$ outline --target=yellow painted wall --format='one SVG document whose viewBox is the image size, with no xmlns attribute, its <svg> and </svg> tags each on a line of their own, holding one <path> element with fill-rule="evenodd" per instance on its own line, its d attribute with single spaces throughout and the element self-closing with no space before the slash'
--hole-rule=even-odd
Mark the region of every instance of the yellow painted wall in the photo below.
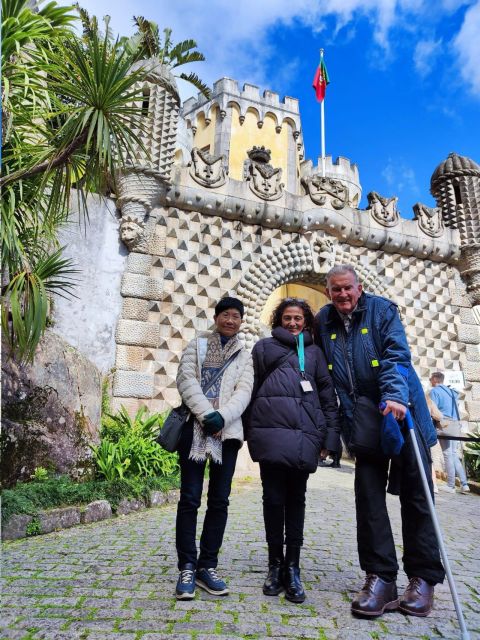
<svg viewBox="0 0 480 640">
<path fill-rule="evenodd" d="M 197 118 L 195 125 L 197 128 L 194 138 L 194 142 L 193 146 L 199 149 L 203 149 L 208 146 L 211 154 L 213 154 L 214 150 L 214 144 L 216 123 L 217 119 L 218 107 L 214 107 L 207 116 L 211 118 L 211 122 L 207 125 L 205 121 L 205 117 L 203 113 L 200 113 Z"/>
<path fill-rule="evenodd" d="M 270 321 L 272 313 L 275 308 L 282 299 L 286 297 L 294 297 L 303 299 L 307 301 L 312 309 L 315 316 L 319 309 L 329 302 L 323 288 L 309 285 L 305 285 L 301 283 L 289 283 L 281 286 L 274 290 L 267 300 L 264 308 L 261 314 L 260 319 L 263 324 L 270 326 Z"/>
<path fill-rule="evenodd" d="M 260 130 L 257 125 L 259 117 L 255 111 L 251 110 L 247 111 L 243 125 L 240 124 L 239 117 L 240 113 L 237 107 L 232 105 L 232 122 L 229 163 L 229 174 L 232 179 L 243 180 L 243 162 L 248 159 L 247 151 L 254 146 L 264 146 L 271 150 L 271 166 L 283 168 L 282 181 L 286 185 L 287 173 L 288 143 L 288 136 L 291 132 L 288 124 L 283 122 L 281 133 L 276 133 L 275 128 L 277 124 L 275 118 L 267 114 Z"/>
</svg>

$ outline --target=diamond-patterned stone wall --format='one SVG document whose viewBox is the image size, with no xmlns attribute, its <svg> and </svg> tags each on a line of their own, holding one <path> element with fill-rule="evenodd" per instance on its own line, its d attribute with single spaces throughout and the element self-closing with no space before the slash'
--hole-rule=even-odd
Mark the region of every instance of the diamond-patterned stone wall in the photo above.
<svg viewBox="0 0 480 640">
<path fill-rule="evenodd" d="M 213 325 L 213 310 L 217 301 L 226 294 L 237 295 L 246 303 L 244 339 L 249 347 L 257 339 L 259 318 L 266 299 L 276 287 L 289 282 L 300 282 L 324 285 L 326 272 L 335 263 L 351 263 L 356 267 L 368 291 L 389 297 L 399 304 L 417 371 L 425 384 L 433 370 L 462 369 L 467 380 L 466 405 L 472 421 L 480 419 L 479 329 L 463 284 L 456 269 L 446 264 L 343 244 L 321 232 L 305 235 L 266 228 L 173 208 L 152 210 L 157 226 L 150 242 L 156 242 L 156 250 L 149 255 L 130 253 L 122 288 L 125 303 L 117 331 L 118 350 L 114 389 L 114 405 L 125 404 L 131 411 L 146 403 L 152 411 L 160 411 L 179 402 L 175 380 L 181 354 L 187 342 Z M 163 239 L 163 253 L 158 252 L 158 239 Z"/>
</svg>

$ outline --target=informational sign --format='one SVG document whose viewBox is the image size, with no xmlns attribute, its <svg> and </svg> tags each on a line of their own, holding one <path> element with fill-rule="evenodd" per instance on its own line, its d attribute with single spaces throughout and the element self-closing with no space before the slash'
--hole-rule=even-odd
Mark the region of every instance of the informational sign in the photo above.
<svg viewBox="0 0 480 640">
<path fill-rule="evenodd" d="M 444 384 L 451 387 L 456 390 L 460 392 L 464 390 L 465 386 L 464 376 L 462 371 L 454 371 L 450 370 L 444 372 L 445 377 Z"/>
</svg>

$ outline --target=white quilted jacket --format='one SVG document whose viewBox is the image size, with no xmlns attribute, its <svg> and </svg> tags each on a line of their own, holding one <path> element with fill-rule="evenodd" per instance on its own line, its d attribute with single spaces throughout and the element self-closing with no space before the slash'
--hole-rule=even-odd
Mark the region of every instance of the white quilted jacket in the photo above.
<svg viewBox="0 0 480 640">
<path fill-rule="evenodd" d="M 223 373 L 221 385 L 218 410 L 224 419 L 225 425 L 222 431 L 222 440 L 231 439 L 236 439 L 243 442 L 243 428 L 241 416 L 249 404 L 253 385 L 253 364 L 251 354 L 243 347 L 239 354 Z M 202 424 L 204 417 L 215 410 L 210 402 L 203 393 L 200 384 L 200 362 L 196 338 L 188 344 L 182 355 L 176 380 L 178 390 L 184 402 Z"/>
</svg>

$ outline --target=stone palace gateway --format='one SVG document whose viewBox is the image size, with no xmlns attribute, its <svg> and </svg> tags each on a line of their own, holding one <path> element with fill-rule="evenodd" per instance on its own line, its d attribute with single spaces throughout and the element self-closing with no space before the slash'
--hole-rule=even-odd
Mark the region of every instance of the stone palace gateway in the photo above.
<svg viewBox="0 0 480 640">
<path fill-rule="evenodd" d="M 146 121 L 145 132 L 141 134 L 149 157 L 140 150 L 130 166 L 123 170 L 116 199 L 117 217 L 105 214 L 104 205 L 91 209 L 95 234 L 87 230 L 82 249 L 84 263 L 95 264 L 94 282 L 89 281 L 89 323 L 75 340 L 67 327 L 65 308 L 57 308 L 59 330 L 106 371 L 114 366 L 113 408 L 123 405 L 132 411 L 144 404 L 156 412 L 178 403 L 175 379 L 181 352 L 190 338 L 212 326 L 213 306 L 225 294 L 239 296 L 247 305 L 242 333 L 248 347 L 264 334 L 272 306 L 283 295 L 298 295 L 309 300 L 315 311 L 326 302 L 324 277 L 333 264 L 351 263 L 359 271 L 366 291 L 391 298 L 399 305 L 418 373 L 426 384 L 432 370 L 453 371 L 464 381 L 463 417 L 476 426 L 480 417 L 480 167 L 470 159 L 451 153 L 433 172 L 430 190 L 438 205 L 434 208 L 416 202 L 413 221 L 399 216 L 395 198 L 369 192 L 367 209 L 359 209 L 361 188 L 357 166 L 345 158 L 327 158 L 325 178 L 320 168 L 305 160 L 298 101 L 288 97 L 281 101 L 278 94 L 246 84 L 241 91 L 236 81 L 224 77 L 214 84 L 211 100 L 190 98 L 181 107 L 173 76 L 152 60 L 149 77 L 143 88 L 143 108 Z M 70 318 L 85 301 L 69 303 Z M 112 239 L 112 229 L 119 224 L 121 242 Z M 94 294 L 107 285 L 106 294 Z M 107 272 L 109 285 L 103 284 Z"/>
</svg>

